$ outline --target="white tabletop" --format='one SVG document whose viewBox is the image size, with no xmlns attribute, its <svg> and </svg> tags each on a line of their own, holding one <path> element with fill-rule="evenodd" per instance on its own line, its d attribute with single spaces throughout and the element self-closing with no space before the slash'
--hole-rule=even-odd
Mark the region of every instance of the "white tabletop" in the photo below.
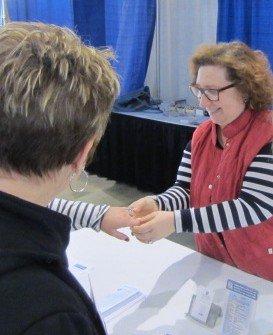
<svg viewBox="0 0 273 335">
<path fill-rule="evenodd" d="M 119 288 L 125 284 L 136 287 L 147 296 L 146 300 L 133 307 L 108 323 L 107 327 L 109 334 L 118 335 L 144 335 L 219 334 L 221 318 L 213 329 L 208 328 L 191 320 L 185 315 L 188 310 L 191 298 L 199 284 L 215 290 L 215 297 L 214 302 L 223 306 L 227 279 L 232 279 L 258 290 L 259 294 L 255 319 L 252 324 L 250 334 L 256 335 L 273 333 L 273 283 L 251 275 L 202 255 L 188 248 L 164 239 L 150 245 L 141 244 L 132 237 L 128 243 L 113 238 L 103 233 L 96 233 L 88 228 L 71 233 L 71 239 L 67 253 L 69 258 L 80 260 L 91 268 L 91 275 L 94 294 L 97 301 Z"/>
<path fill-rule="evenodd" d="M 209 119 L 210 118 L 199 113 L 204 113 L 200 110 L 195 117 L 193 123 L 193 118 L 188 116 L 175 116 L 167 115 L 169 116 L 164 115 L 164 113 L 158 110 L 154 109 L 146 109 L 148 110 L 140 111 L 114 111 L 111 113 L 117 114 L 131 116 L 136 118 L 145 119 L 171 124 L 182 126 L 186 126 L 192 128 L 196 128 L 198 124 L 199 124 Z"/>
</svg>

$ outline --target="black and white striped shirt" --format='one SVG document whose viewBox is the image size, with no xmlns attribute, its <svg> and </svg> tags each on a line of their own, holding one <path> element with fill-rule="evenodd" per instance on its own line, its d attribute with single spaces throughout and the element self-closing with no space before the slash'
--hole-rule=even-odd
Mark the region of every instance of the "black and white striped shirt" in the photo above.
<svg viewBox="0 0 273 335">
<path fill-rule="evenodd" d="M 69 216 L 71 219 L 71 230 L 75 230 L 83 228 L 91 228 L 96 231 L 100 231 L 100 226 L 103 216 L 110 207 L 106 205 L 96 205 L 79 201 L 70 201 L 68 200 L 55 198 L 47 207 L 51 209 L 65 215 Z"/>
<path fill-rule="evenodd" d="M 243 180 L 242 188 L 238 198 L 228 201 L 199 208 L 189 208 L 191 173 L 191 149 L 189 144 L 184 151 L 182 160 L 179 168 L 175 185 L 163 193 L 157 196 L 160 210 L 169 210 L 174 211 L 175 217 L 176 232 L 213 233 L 245 227 L 252 225 L 256 225 L 272 217 L 273 215 L 273 157 L 271 143 L 263 147 L 254 159 L 248 168 Z"/>
</svg>

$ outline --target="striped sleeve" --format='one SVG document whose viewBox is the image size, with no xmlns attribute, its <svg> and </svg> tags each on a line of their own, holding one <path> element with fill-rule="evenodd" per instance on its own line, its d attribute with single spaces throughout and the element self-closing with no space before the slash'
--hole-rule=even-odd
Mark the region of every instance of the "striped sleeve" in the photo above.
<svg viewBox="0 0 273 335">
<path fill-rule="evenodd" d="M 253 225 L 257 225 L 273 216 L 273 155 L 270 143 L 263 148 L 254 159 L 248 168 L 244 178 L 241 191 L 239 197 L 230 201 L 226 201 L 201 208 L 191 208 L 179 211 L 175 211 L 175 218 L 176 232 L 214 233 L 246 227 Z"/>
<path fill-rule="evenodd" d="M 69 216 L 71 219 L 71 230 L 77 230 L 83 228 L 91 228 L 96 231 L 100 231 L 100 227 L 103 216 L 110 207 L 106 205 L 96 205 L 79 201 L 71 201 L 63 199 L 55 198 L 48 206 L 48 208 L 65 215 Z"/>
<path fill-rule="evenodd" d="M 178 170 L 176 181 L 174 185 L 163 193 L 156 196 L 157 201 L 159 206 L 159 210 L 168 210 L 172 211 L 180 209 L 184 209 L 189 208 L 189 197 L 191 177 L 191 146 L 190 141 L 183 152 L 183 156 L 180 164 Z"/>
</svg>

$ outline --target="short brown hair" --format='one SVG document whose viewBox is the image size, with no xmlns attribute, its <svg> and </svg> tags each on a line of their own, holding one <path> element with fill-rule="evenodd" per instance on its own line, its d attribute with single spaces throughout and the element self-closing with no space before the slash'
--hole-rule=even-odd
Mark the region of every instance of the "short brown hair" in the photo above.
<svg viewBox="0 0 273 335">
<path fill-rule="evenodd" d="M 85 144 L 93 137 L 100 138 L 105 129 L 110 110 L 119 90 L 118 78 L 109 61 L 113 55 L 109 50 L 100 50 L 84 45 L 74 33 L 68 29 L 40 23 L 33 23 L 16 22 L 8 24 L 0 29 L 0 168 L 9 171 L 15 171 L 25 175 L 36 175 L 40 176 L 49 171 L 59 169 L 64 165 L 72 163 Z"/>
<path fill-rule="evenodd" d="M 269 63 L 267 58 L 261 51 L 253 50 L 243 43 L 239 42 L 232 42 L 228 43 L 223 43 L 208 45 L 201 45 L 195 52 L 190 61 L 190 69 L 193 81 L 195 84 L 199 68 L 206 65 L 213 65 L 222 66 L 227 69 L 228 79 L 232 82 L 237 82 L 236 86 L 240 92 L 248 97 L 248 106 L 257 111 L 265 110 L 272 106 L 273 98 L 273 81 Z"/>
</svg>

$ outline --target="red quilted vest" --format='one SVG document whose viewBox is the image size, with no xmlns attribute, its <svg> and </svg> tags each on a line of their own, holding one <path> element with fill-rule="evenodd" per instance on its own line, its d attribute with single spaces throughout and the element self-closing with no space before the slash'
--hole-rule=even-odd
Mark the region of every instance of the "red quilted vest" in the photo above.
<svg viewBox="0 0 273 335">
<path fill-rule="evenodd" d="M 239 195 L 245 173 L 254 158 L 263 146 L 272 141 L 273 135 L 273 127 L 270 119 L 272 113 L 267 111 L 257 112 L 247 110 L 223 129 L 223 133 L 227 140 L 225 148 L 221 149 L 217 145 L 216 125 L 208 121 L 199 126 L 194 133 L 191 148 L 191 161 L 192 169 L 190 206 L 198 208 L 237 198 Z M 194 235 L 198 251 L 208 256 L 269 280 L 273 280 L 273 256 L 270 252 L 273 248 L 273 216 L 272 218 L 255 226 L 231 230 L 221 233 L 199 233 Z"/>
</svg>

